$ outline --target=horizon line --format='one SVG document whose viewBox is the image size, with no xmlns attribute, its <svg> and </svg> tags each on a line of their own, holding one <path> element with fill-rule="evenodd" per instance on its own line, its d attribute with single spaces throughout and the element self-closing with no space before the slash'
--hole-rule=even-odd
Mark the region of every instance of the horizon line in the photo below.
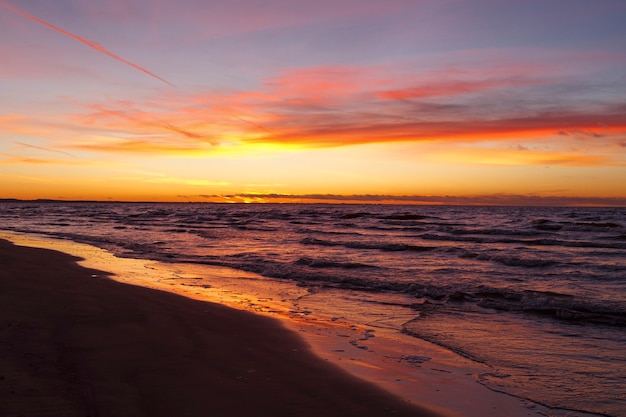
<svg viewBox="0 0 626 417">
<path fill-rule="evenodd" d="M 448 196 L 392 195 L 362 194 L 349 195 L 321 194 L 304 194 L 300 195 L 268 193 L 262 194 L 241 193 L 239 194 L 176 196 L 176 199 L 159 198 L 151 199 L 124 199 L 106 198 L 98 199 L 66 198 L 62 197 L 54 198 L 14 198 L 10 197 L 0 198 L 0 203 L 14 202 L 21 203 L 112 203 L 177 204 L 322 204 L 331 205 L 335 204 L 354 205 L 417 205 L 440 206 L 482 206 L 523 207 L 602 207 L 615 208 L 626 207 L 626 197 L 536 196 L 510 195 L 499 194 L 475 196 Z"/>
</svg>

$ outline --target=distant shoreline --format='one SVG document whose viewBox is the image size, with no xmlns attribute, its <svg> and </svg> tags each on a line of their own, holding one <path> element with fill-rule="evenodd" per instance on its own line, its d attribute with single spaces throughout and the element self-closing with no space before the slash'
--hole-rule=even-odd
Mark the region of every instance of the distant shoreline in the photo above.
<svg viewBox="0 0 626 417">
<path fill-rule="evenodd" d="M 256 196 L 257 201 L 209 201 L 208 199 L 183 201 L 149 200 L 137 200 L 47 199 L 0 198 L 0 203 L 19 203 L 42 204 L 52 203 L 143 204 L 208 204 L 269 205 L 292 204 L 308 205 L 312 204 L 319 205 L 390 205 L 423 206 L 498 207 L 586 207 L 609 208 L 626 208 L 626 197 L 611 198 L 595 197 L 528 197 L 522 196 L 474 197 L 459 197 L 445 196 L 437 197 L 415 196 L 375 196 L 359 195 L 351 196 L 329 195 L 312 195 L 294 196 L 269 194 Z M 219 196 L 210 196 L 216 198 Z"/>
</svg>

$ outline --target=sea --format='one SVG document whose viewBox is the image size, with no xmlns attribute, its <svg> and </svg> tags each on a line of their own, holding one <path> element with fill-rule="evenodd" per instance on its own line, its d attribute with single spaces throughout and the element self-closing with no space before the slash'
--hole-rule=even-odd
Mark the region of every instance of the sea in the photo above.
<svg viewBox="0 0 626 417">
<path fill-rule="evenodd" d="M 306 303 L 306 296 L 299 297 L 301 314 L 356 321 L 374 308 L 379 322 L 401 334 L 430 342 L 472 361 L 487 365 L 491 371 L 476 376 L 476 382 L 496 391 L 532 401 L 555 410 L 566 410 L 566 415 L 626 416 L 626 208 L 572 207 L 509 207 L 297 204 L 131 203 L 101 202 L 7 201 L 0 203 L 0 229 L 14 233 L 37 234 L 89 244 L 109 251 L 119 257 L 147 259 L 167 263 L 213 265 L 250 273 L 290 285 L 311 296 L 318 295 L 317 302 Z M 325 289 L 332 289 L 333 297 L 319 298 Z M 200 281 L 186 285 L 209 286 Z"/>
</svg>

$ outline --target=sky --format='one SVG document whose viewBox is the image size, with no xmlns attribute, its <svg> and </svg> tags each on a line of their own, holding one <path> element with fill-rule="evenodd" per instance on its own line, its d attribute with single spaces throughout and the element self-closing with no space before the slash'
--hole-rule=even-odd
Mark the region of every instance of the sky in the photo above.
<svg viewBox="0 0 626 417">
<path fill-rule="evenodd" d="M 386 202 L 393 203 L 626 205 L 626 2 L 622 0 L 167 0 L 0 0 L 0 198 L 88 200 L 267 202 Z"/>
</svg>

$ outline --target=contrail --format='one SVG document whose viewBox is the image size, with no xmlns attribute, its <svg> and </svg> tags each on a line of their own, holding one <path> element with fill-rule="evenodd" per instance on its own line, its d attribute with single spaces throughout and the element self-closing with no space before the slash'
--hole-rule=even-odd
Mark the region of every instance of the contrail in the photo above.
<svg viewBox="0 0 626 417">
<path fill-rule="evenodd" d="M 254 127 L 262 130 L 266 132 L 271 134 L 272 132 L 263 126 L 259 124 L 242 118 L 237 116 L 234 116 L 234 118 L 238 120 L 248 124 Z"/>
<path fill-rule="evenodd" d="M 7 2 L 0 0 L 0 5 L 9 10 L 26 18 L 36 22 L 58 32 L 74 39 L 86 45 L 99 52 L 106 54 L 114 59 L 126 64 L 155 78 L 175 88 L 173 84 L 144 68 L 117 55 L 111 52 L 96 42 L 80 37 L 62 29 L 36 17 L 31 15 L 26 12 Z"/>
<path fill-rule="evenodd" d="M 203 142 L 208 142 L 214 146 L 218 146 L 219 142 L 212 138 L 192 132 L 191 131 L 176 127 L 168 123 L 162 126 L 168 130 L 173 131 L 181 134 L 192 139 L 197 139 Z"/>
<path fill-rule="evenodd" d="M 13 142 L 23 147 L 35 149 L 42 150 L 49 152 L 57 153 L 65 155 L 70 157 L 75 158 L 75 156 L 67 152 L 62 151 L 49 148 L 32 145 L 20 142 Z"/>
</svg>

